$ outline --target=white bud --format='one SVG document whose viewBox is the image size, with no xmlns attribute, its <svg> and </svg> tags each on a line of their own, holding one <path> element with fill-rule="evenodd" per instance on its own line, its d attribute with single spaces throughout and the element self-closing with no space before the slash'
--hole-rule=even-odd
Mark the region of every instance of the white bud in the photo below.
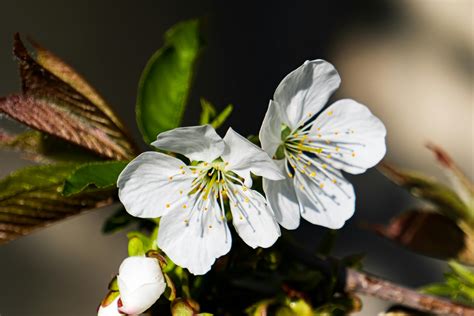
<svg viewBox="0 0 474 316">
<path fill-rule="evenodd" d="M 124 315 L 120 313 L 118 309 L 118 301 L 120 297 L 119 296 L 113 300 L 109 305 L 105 306 L 99 306 L 98 315 L 99 316 L 122 316 Z"/>
<path fill-rule="evenodd" d="M 126 258 L 122 263 L 119 269 L 119 274 L 117 277 L 120 294 L 119 311 L 124 314 L 135 315 L 143 313 L 155 303 L 164 291 L 166 287 L 166 283 L 157 259 L 144 257 L 135 256 Z"/>
</svg>

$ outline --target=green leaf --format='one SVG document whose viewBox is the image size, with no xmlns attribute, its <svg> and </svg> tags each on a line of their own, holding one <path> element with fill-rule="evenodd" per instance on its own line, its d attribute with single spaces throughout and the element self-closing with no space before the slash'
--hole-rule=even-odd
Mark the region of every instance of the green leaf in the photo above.
<svg viewBox="0 0 474 316">
<path fill-rule="evenodd" d="M 448 298 L 456 302 L 474 307 L 474 272 L 453 261 L 449 263 L 450 272 L 445 273 L 445 279 L 444 283 L 437 283 L 431 284 L 422 288 L 422 292 L 429 294 Z"/>
<path fill-rule="evenodd" d="M 232 104 L 228 104 L 224 109 L 211 123 L 212 126 L 216 129 L 220 127 L 226 120 L 232 112 L 233 110 L 233 106 Z"/>
<path fill-rule="evenodd" d="M 178 127 L 181 123 L 182 118 L 190 91 L 197 59 L 202 45 L 200 37 L 198 20 L 189 20 L 176 25 L 166 32 L 164 46 L 155 53 L 148 62 L 141 76 L 138 89 L 136 112 L 137 122 L 146 143 L 152 142 L 159 133 Z"/>
<path fill-rule="evenodd" d="M 115 186 L 119 175 L 128 163 L 125 161 L 106 161 L 104 162 L 95 162 L 82 165 L 75 170 L 66 180 L 62 191 L 63 195 L 68 196 L 79 193 L 86 189 L 91 187 L 99 189 L 109 188 Z"/>
<path fill-rule="evenodd" d="M 58 164 L 56 165 L 49 165 L 29 167 L 17 171 L 0 181 L 0 244 L 9 241 L 30 233 L 36 229 L 50 224 L 87 209 L 94 208 L 112 203 L 116 190 L 102 191 L 91 194 L 86 193 L 67 198 L 61 195 L 61 190 L 65 179 L 77 168 L 77 164 Z"/>
<path fill-rule="evenodd" d="M 211 119 L 213 119 L 214 118 L 216 114 L 216 110 L 214 106 L 207 100 L 201 97 L 200 101 L 202 109 L 200 119 L 200 125 L 205 125 L 210 123 Z"/>
</svg>

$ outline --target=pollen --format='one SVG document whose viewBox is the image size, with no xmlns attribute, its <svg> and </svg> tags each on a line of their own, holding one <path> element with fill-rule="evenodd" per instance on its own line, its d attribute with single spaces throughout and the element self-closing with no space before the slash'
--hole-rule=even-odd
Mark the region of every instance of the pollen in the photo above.
<svg viewBox="0 0 474 316">
<path fill-rule="evenodd" d="M 182 208 L 185 209 L 187 208 L 187 205 L 185 203 Z"/>
<path fill-rule="evenodd" d="M 166 208 L 170 208 L 170 204 L 168 202 L 166 205 Z"/>
<path fill-rule="evenodd" d="M 329 116 L 333 115 L 333 111 L 330 111 L 327 113 L 328 115 Z"/>
<path fill-rule="evenodd" d="M 316 175 L 316 173 L 315 172 L 311 172 L 310 176 L 313 177 L 317 176 Z"/>
<path fill-rule="evenodd" d="M 327 168 L 327 165 L 326 164 L 322 164 L 322 168 L 325 169 Z"/>
</svg>

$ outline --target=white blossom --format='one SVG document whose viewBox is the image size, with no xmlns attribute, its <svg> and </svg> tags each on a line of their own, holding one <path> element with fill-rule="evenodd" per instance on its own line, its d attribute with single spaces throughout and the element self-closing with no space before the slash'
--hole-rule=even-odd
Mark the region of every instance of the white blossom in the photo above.
<svg viewBox="0 0 474 316">
<path fill-rule="evenodd" d="M 260 131 L 260 138 L 263 149 L 272 157 L 287 177 L 283 180 L 264 179 L 263 183 L 266 196 L 274 211 L 279 223 L 287 229 L 294 229 L 299 226 L 300 216 L 312 223 L 335 229 L 342 227 L 347 219 L 353 215 L 355 206 L 355 197 L 352 185 L 345 179 L 340 170 L 354 174 L 360 174 L 377 164 L 383 157 L 386 151 L 385 140 L 386 130 L 382 122 L 371 113 L 366 106 L 349 99 L 339 100 L 321 112 L 333 92 L 339 87 L 340 78 L 334 67 L 328 62 L 321 60 L 308 61 L 285 77 L 277 88 L 270 103 Z"/>
<path fill-rule="evenodd" d="M 145 152 L 138 156 L 123 170 L 118 180 L 119 196 L 127 211 L 133 216 L 145 218 L 161 217 L 158 238 L 158 246 L 177 264 L 188 269 L 192 274 L 204 274 L 210 269 L 216 258 L 224 255 L 231 249 L 231 236 L 227 222 L 224 203 L 228 201 L 234 227 L 241 238 L 251 247 L 270 247 L 280 235 L 279 226 L 271 209 L 262 195 L 256 191 L 251 189 L 252 183 L 251 173 L 275 180 L 284 179 L 283 175 L 265 152 L 229 128 L 223 140 L 210 125 L 204 126 L 184 127 L 161 133 L 152 145 L 160 149 L 184 155 L 191 161 L 187 166 L 183 161 L 172 156 L 156 152 Z"/>
</svg>

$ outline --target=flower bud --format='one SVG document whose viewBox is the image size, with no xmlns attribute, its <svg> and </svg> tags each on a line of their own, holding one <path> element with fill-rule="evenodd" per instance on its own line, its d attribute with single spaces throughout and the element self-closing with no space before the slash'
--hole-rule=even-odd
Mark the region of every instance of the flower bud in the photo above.
<svg viewBox="0 0 474 316">
<path fill-rule="evenodd" d="M 143 313 L 155 303 L 164 291 L 166 286 L 162 272 L 157 259 L 144 257 L 135 256 L 126 258 L 122 263 L 119 269 L 119 274 L 117 277 L 120 294 L 120 299 L 118 303 L 119 311 L 124 314 L 135 315 Z"/>
<path fill-rule="evenodd" d="M 102 305 L 105 303 L 103 302 L 99 307 L 97 316 L 122 316 L 124 315 L 120 313 L 118 309 L 118 301 L 120 297 L 121 296 L 117 296 L 111 303 L 107 305 Z"/>
</svg>

